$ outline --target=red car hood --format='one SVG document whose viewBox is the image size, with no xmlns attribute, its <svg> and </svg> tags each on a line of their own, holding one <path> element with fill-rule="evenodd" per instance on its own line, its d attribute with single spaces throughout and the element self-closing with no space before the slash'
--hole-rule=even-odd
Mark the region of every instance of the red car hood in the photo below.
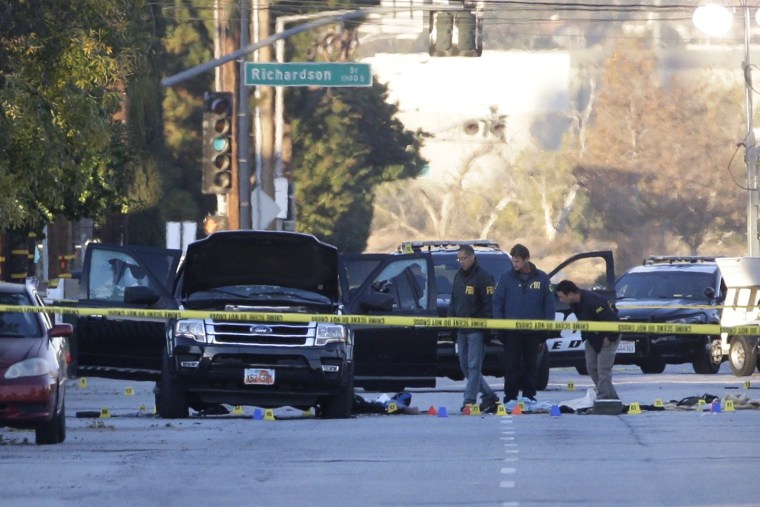
<svg viewBox="0 0 760 507">
<path fill-rule="evenodd" d="M 0 337 L 0 369 L 6 369 L 10 366 L 25 359 L 39 355 L 43 340 L 39 338 L 4 338 Z"/>
</svg>

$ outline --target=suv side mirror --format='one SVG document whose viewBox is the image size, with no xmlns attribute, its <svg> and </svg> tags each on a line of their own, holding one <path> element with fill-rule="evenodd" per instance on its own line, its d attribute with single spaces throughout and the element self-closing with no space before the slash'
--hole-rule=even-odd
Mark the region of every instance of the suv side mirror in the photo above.
<svg viewBox="0 0 760 507">
<path fill-rule="evenodd" d="M 56 324 L 49 330 L 48 336 L 53 337 L 70 337 L 73 333 L 73 326 L 68 323 L 59 323 L 61 324 Z"/>
</svg>

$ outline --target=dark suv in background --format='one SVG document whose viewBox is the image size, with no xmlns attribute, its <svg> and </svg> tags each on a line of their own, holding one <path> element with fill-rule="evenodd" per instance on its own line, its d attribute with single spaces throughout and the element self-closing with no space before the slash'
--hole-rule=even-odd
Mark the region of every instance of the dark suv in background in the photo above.
<svg viewBox="0 0 760 507">
<path fill-rule="evenodd" d="M 431 253 L 434 267 L 438 314 L 443 318 L 447 315 L 454 277 L 459 269 L 456 252 L 461 245 L 471 245 L 475 251 L 477 261 L 480 266 L 493 276 L 495 284 L 499 281 L 502 274 L 512 267 L 511 256 L 502 250 L 498 244 L 490 240 L 441 240 L 439 241 L 411 241 L 402 243 L 397 249 L 397 253 Z M 463 379 L 454 342 L 453 333 L 449 330 L 443 330 L 439 333 L 437 367 L 438 376 L 459 380 Z M 485 376 L 503 377 L 504 373 L 502 345 L 495 333 L 486 345 L 486 354 L 482 370 Z M 538 388 L 543 391 L 548 384 L 549 374 L 549 363 L 546 345 L 542 344 L 539 353 Z"/>
<path fill-rule="evenodd" d="M 649 256 L 641 265 L 630 269 L 619 278 L 615 285 L 618 311 L 622 322 L 635 322 L 681 324 L 718 324 L 720 320 L 719 304 L 725 296 L 721 274 L 714 257 L 690 256 Z M 717 373 L 724 358 L 721 351 L 720 336 L 689 335 L 637 334 L 624 333 L 616 357 L 616 364 L 634 364 L 639 366 L 644 373 L 661 373 L 668 364 L 692 363 L 695 372 L 701 374 Z"/>
</svg>

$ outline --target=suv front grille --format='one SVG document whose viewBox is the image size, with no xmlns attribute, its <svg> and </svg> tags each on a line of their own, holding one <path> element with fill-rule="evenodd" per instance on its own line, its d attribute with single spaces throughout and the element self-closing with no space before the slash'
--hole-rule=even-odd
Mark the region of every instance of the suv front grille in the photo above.
<svg viewBox="0 0 760 507">
<path fill-rule="evenodd" d="M 244 322 L 224 322 L 206 321 L 206 333 L 210 343 L 230 343 L 283 346 L 301 346 L 314 343 L 314 339 L 316 331 L 316 323 L 266 323 Z"/>
</svg>

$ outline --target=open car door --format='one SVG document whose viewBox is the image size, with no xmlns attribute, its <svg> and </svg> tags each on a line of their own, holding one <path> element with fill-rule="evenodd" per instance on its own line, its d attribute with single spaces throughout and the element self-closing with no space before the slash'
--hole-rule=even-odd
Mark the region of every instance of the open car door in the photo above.
<svg viewBox="0 0 760 507">
<path fill-rule="evenodd" d="M 591 290 L 614 302 L 615 298 L 615 273 L 613 253 L 608 250 L 583 252 L 569 257 L 547 274 L 554 286 L 564 279 L 573 280 L 581 288 Z M 580 372 L 585 372 L 585 355 L 581 331 L 566 329 L 558 333 L 553 333 L 546 341 L 546 345 L 549 352 L 548 360 L 551 367 L 575 367 Z M 577 321 L 576 317 L 570 310 L 568 306 L 555 299 L 556 316 L 554 320 L 563 321 Z M 619 347 L 618 354 L 623 352 Z"/>
<path fill-rule="evenodd" d="M 418 254 L 405 255 L 389 254 L 342 254 L 339 259 L 339 273 L 342 300 L 346 313 L 354 315 L 384 315 L 414 317 L 437 317 L 433 261 L 430 254 Z M 392 326 L 352 325 L 354 336 L 354 381 L 356 386 L 375 391 L 400 391 L 408 387 L 434 387 L 436 379 L 437 328 L 410 326 Z"/>
<path fill-rule="evenodd" d="M 79 306 L 94 308 L 159 309 L 178 309 L 171 290 L 182 251 L 147 247 L 106 245 L 94 243 L 87 246 L 82 271 Z M 157 380 L 160 376 L 162 352 L 166 342 L 165 333 L 166 319 L 157 318 L 109 316 L 105 315 L 80 315 L 77 320 L 75 339 L 72 344 L 72 353 L 78 374 L 84 376 L 146 380 Z"/>
</svg>

